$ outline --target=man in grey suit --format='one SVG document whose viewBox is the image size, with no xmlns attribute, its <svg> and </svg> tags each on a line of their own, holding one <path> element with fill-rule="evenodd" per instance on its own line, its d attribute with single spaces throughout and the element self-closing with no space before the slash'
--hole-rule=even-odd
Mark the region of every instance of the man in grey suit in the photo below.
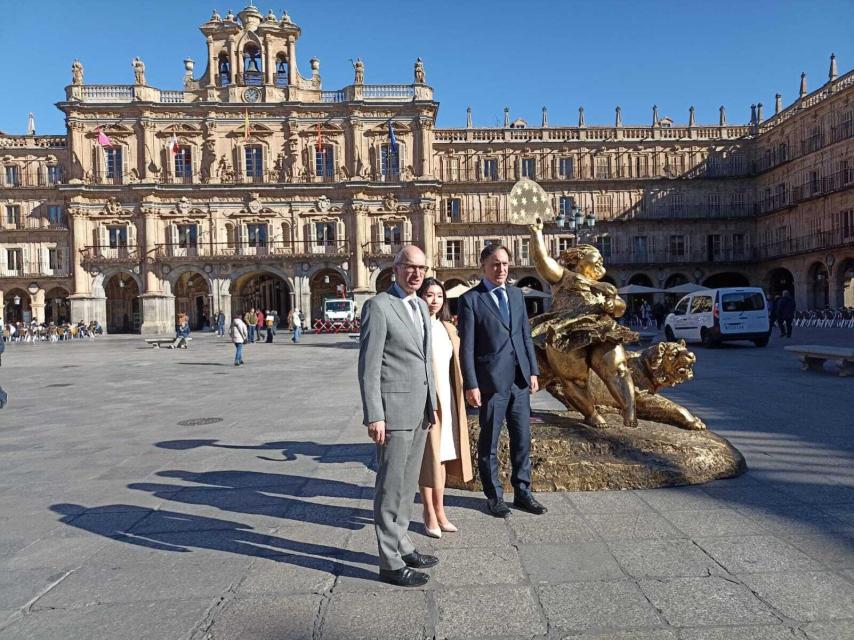
<svg viewBox="0 0 854 640">
<path fill-rule="evenodd" d="M 374 501 L 374 518 L 379 551 L 380 579 L 401 586 L 423 586 L 429 579 L 427 574 L 413 570 L 434 566 L 439 559 L 418 552 L 407 534 L 428 430 L 435 423 L 436 397 L 432 366 L 432 350 L 429 318 L 426 303 L 416 295 L 427 270 L 425 255 L 418 247 L 409 244 L 398 253 L 394 261 L 395 283 L 385 292 L 379 293 L 364 304 L 361 315 L 360 348 L 358 371 L 365 423 L 369 435 L 376 444 L 378 465 Z"/>
</svg>

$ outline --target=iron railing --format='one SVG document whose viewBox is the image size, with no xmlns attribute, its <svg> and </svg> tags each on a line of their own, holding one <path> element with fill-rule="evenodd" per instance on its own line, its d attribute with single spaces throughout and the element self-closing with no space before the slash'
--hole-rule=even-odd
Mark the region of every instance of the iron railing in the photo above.
<svg viewBox="0 0 854 640">
<path fill-rule="evenodd" d="M 262 258 L 277 259 L 295 257 L 330 256 L 349 256 L 349 243 L 345 240 L 327 240 L 323 241 L 313 240 L 269 240 L 264 242 L 252 242 L 244 244 L 223 242 L 169 243 L 156 244 L 152 256 L 157 260 L 170 262 L 181 261 L 191 261 L 199 259 L 255 259 Z"/>
</svg>

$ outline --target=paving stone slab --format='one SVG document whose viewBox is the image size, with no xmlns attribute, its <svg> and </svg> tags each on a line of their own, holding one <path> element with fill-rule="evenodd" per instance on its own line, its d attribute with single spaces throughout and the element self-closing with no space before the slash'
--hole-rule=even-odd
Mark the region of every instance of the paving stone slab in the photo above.
<svg viewBox="0 0 854 640">
<path fill-rule="evenodd" d="M 838 575 L 828 572 L 800 572 L 798 573 L 752 574 L 739 575 L 739 578 L 761 598 L 789 618 L 800 621 L 829 620 L 840 618 L 854 618 L 854 585 Z"/>
<path fill-rule="evenodd" d="M 540 614 L 539 608 L 529 588 L 513 586 L 493 586 L 484 588 L 452 589 L 437 591 L 434 596 L 438 610 L 438 620 L 435 634 L 441 638 L 467 640 L 474 636 L 504 636 L 527 637 L 545 634 L 548 629 Z"/>
<path fill-rule="evenodd" d="M 802 502 L 800 499 L 776 489 L 777 483 L 765 483 L 765 486 L 728 487 L 722 486 L 707 487 L 702 490 L 718 502 L 717 508 L 760 507 L 774 505 L 791 505 Z"/>
<path fill-rule="evenodd" d="M 582 513 L 617 513 L 640 512 L 648 511 L 649 505 L 641 499 L 636 491 L 597 491 L 595 492 L 570 492 L 566 494 L 569 501 Z"/>
<path fill-rule="evenodd" d="M 60 571 L 50 568 L 40 568 L 36 569 L 5 569 L 0 572 L 0 602 L 4 609 L 18 609 L 24 606 L 58 580 L 64 577 L 69 572 Z"/>
<path fill-rule="evenodd" d="M 444 586 L 453 587 L 468 585 L 518 584 L 526 580 L 516 549 L 512 547 L 496 548 L 440 549 L 436 552 L 440 562 L 431 572 L 433 580 Z"/>
<path fill-rule="evenodd" d="M 546 514 L 530 518 L 518 518 L 514 515 L 507 519 L 509 525 L 517 542 L 521 544 L 556 544 L 578 542 L 589 542 L 598 540 L 598 536 L 591 526 L 579 515 L 556 515 Z"/>
<path fill-rule="evenodd" d="M 827 533 L 815 535 L 780 535 L 784 540 L 818 562 L 822 563 L 827 567 L 833 569 L 850 568 L 854 569 L 854 532 L 849 533 Z"/>
<path fill-rule="evenodd" d="M 796 533 L 811 534 L 829 531 L 844 531 L 853 529 L 851 525 L 820 508 L 807 505 L 775 505 L 766 507 L 737 507 L 737 511 L 754 522 L 765 531 L 772 534 L 789 533 Z"/>
<path fill-rule="evenodd" d="M 563 632 L 580 631 L 591 629 L 620 629 L 662 626 L 662 620 L 635 583 L 627 581 L 617 582 L 591 582 L 554 585 L 539 587 L 539 598 L 550 626 Z"/>
<path fill-rule="evenodd" d="M 774 572 L 797 570 L 811 570 L 824 568 L 821 564 L 781 539 L 768 536 L 748 536 L 750 537 L 706 538 L 695 538 L 696 544 L 731 573 Z"/>
<path fill-rule="evenodd" d="M 5 556 L 0 556 L 0 571 L 12 569 L 28 569 L 47 568 L 59 571 L 70 569 L 81 565 L 103 548 L 106 543 L 106 539 L 99 536 L 81 534 L 74 532 L 56 532 L 46 537 L 41 538 L 18 550 Z"/>
<path fill-rule="evenodd" d="M 604 542 L 579 542 L 562 545 L 519 545 L 519 554 L 525 571 L 532 584 L 558 584 L 568 582 L 583 582 L 599 580 L 616 580 L 625 579 L 625 575 L 615 560 L 613 555 Z"/>
<path fill-rule="evenodd" d="M 620 567 L 630 576 L 637 578 L 646 577 L 666 577 L 703 576 L 721 572 L 721 567 L 691 540 L 675 539 L 659 539 L 655 540 L 627 540 L 609 541 L 608 546 Z"/>
<path fill-rule="evenodd" d="M 237 590 L 240 595 L 255 594 L 269 594 L 322 593 L 332 588 L 337 574 L 351 568 L 333 560 L 310 556 L 290 554 L 265 557 L 256 559 L 248 569 Z"/>
<path fill-rule="evenodd" d="M 759 626 L 720 627 L 701 629 L 680 629 L 679 640 L 795 640 L 802 637 L 796 628 L 783 625 Z"/>
<path fill-rule="evenodd" d="M 451 533 L 443 533 L 441 539 L 431 539 L 431 543 L 436 549 L 480 547 L 504 547 L 510 544 L 510 533 L 509 524 L 503 519 L 485 516 L 478 521 L 470 520 L 460 521 L 455 523 L 460 531 Z M 419 521 L 416 531 L 420 534 L 424 533 L 423 526 Z"/>
<path fill-rule="evenodd" d="M 755 624 L 772 624 L 780 622 L 770 608 L 744 586 L 733 581 L 719 576 L 642 580 L 638 583 L 643 592 L 668 623 L 677 626 L 701 626 Z"/>
<path fill-rule="evenodd" d="M 213 606 L 215 599 L 177 599 L 165 601 L 127 604 L 101 604 L 80 608 L 34 611 L 0 632 L 0 640 L 115 640 L 121 638 L 137 640 L 161 640 L 186 637 L 204 617 L 207 610 Z"/>
<path fill-rule="evenodd" d="M 332 640 L 355 639 L 393 638 L 403 640 L 418 640 L 432 636 L 431 626 L 426 593 L 419 591 L 403 591 L 355 593 L 349 592 L 333 594 L 323 619 L 320 637 Z"/>
<path fill-rule="evenodd" d="M 297 595 L 237 597 L 226 603 L 222 610 L 214 612 L 212 621 L 203 639 L 207 640 L 310 640 L 313 636 L 316 621 L 321 604 L 322 597 L 318 595 Z"/>
<path fill-rule="evenodd" d="M 669 511 L 663 514 L 667 520 L 688 536 L 693 537 L 713 537 L 759 535 L 766 533 L 759 525 L 745 516 L 731 509 L 718 509 L 716 510 L 694 511 Z"/>
<path fill-rule="evenodd" d="M 814 622 L 803 625 L 802 629 L 805 635 L 808 640 L 840 640 L 854 637 L 854 619 L 844 620 L 818 622 Z"/>
<path fill-rule="evenodd" d="M 720 509 L 720 503 L 700 487 L 668 487 L 654 490 L 637 490 L 637 496 L 658 511 Z"/>
<path fill-rule="evenodd" d="M 610 630 L 603 632 L 596 631 L 592 632 L 586 632 L 579 634 L 574 632 L 569 636 L 565 636 L 560 640 L 680 640 L 676 631 L 665 629 L 655 629 L 653 630 L 615 631 Z"/>
<path fill-rule="evenodd" d="M 593 529 L 605 540 L 629 539 L 633 540 L 671 538 L 686 538 L 685 534 L 680 531 L 666 520 L 663 516 L 652 511 L 631 513 L 584 514 L 584 517 Z"/>
</svg>

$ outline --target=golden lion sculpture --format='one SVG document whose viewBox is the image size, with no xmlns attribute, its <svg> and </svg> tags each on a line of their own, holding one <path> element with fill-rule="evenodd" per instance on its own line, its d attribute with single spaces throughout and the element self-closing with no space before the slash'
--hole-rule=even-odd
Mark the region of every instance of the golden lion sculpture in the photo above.
<svg viewBox="0 0 854 640">
<path fill-rule="evenodd" d="M 627 351 L 627 362 L 635 390 L 636 413 L 638 418 L 655 421 L 688 430 L 706 430 L 706 424 L 684 407 L 658 394 L 661 389 L 693 379 L 693 367 L 696 361 L 695 355 L 687 349 L 684 341 L 674 342 L 663 342 L 650 346 L 641 352 Z M 555 397 L 569 408 L 574 408 L 563 391 L 561 379 L 554 376 L 541 349 L 537 349 L 538 361 L 541 372 L 541 385 Z M 591 371 L 588 381 L 595 405 L 613 410 L 619 408 L 612 395 L 598 376 Z"/>
</svg>

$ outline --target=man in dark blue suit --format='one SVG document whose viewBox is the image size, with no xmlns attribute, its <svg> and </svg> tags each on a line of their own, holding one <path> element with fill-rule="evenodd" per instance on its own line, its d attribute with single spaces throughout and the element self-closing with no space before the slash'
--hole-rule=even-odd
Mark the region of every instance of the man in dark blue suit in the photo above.
<svg viewBox="0 0 854 640">
<path fill-rule="evenodd" d="M 516 287 L 507 287 L 510 256 L 506 247 L 492 244 L 483 249 L 480 259 L 484 275 L 481 283 L 463 295 L 458 304 L 461 345 L 461 361 L 466 400 L 471 405 L 480 408 L 480 434 L 478 442 L 478 469 L 490 513 L 498 517 L 507 517 L 511 512 L 503 498 L 503 489 L 498 470 L 497 449 L 502 422 L 506 419 L 508 427 L 512 471 L 511 482 L 514 488 L 514 506 L 535 514 L 543 514 L 548 510 L 534 498 L 531 492 L 530 431 L 530 395 L 538 390 L 538 369 L 522 292 Z"/>
</svg>

